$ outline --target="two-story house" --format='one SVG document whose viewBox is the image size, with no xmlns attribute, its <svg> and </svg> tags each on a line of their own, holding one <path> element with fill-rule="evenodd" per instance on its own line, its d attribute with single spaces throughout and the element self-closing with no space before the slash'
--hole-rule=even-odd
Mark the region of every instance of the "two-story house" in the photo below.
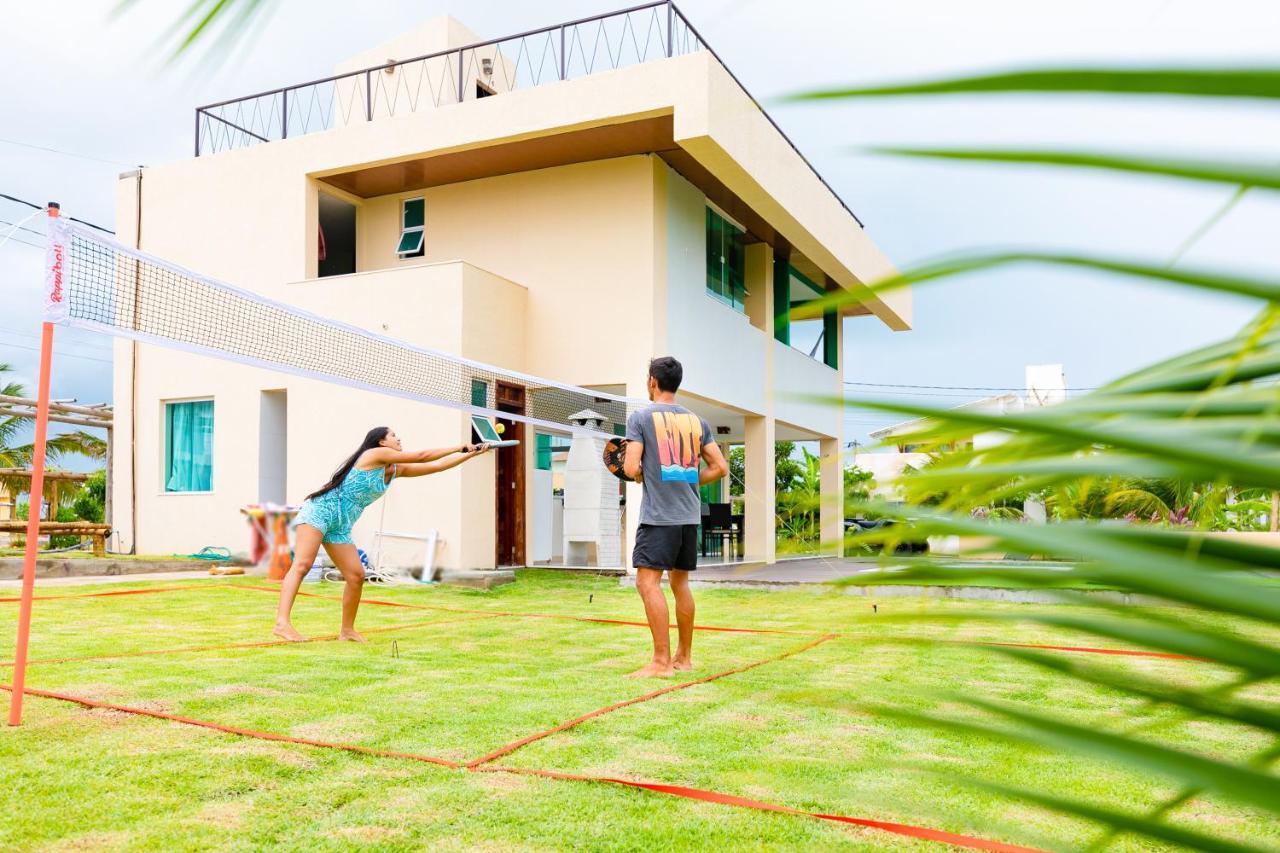
<svg viewBox="0 0 1280 853">
<path fill-rule="evenodd" d="M 672 4 L 657 4 L 486 42 L 451 18 L 437 19 L 337 66 L 335 76 L 197 109 L 193 158 L 122 175 L 118 191 L 120 240 L 201 273 L 348 324 L 511 370 L 631 397 L 645 397 L 646 363 L 654 355 L 672 354 L 686 365 L 681 400 L 708 420 L 722 443 L 746 445 L 745 555 L 749 560 L 774 561 L 774 441 L 821 441 L 824 538 L 840 540 L 843 320 L 860 314 L 902 331 L 910 327 L 910 293 L 873 296 L 864 285 L 894 271 L 851 212 Z M 469 419 L 462 412 L 120 340 L 115 346 L 116 444 L 115 517 L 123 544 L 140 552 L 187 552 L 208 544 L 236 547 L 247 537 L 239 506 L 260 501 L 301 502 L 376 424 L 393 426 L 409 447 L 446 446 L 469 440 Z M 355 528 L 365 548 L 374 529 L 439 531 L 441 567 L 469 569 L 528 564 L 551 498 L 549 437 L 513 423 L 522 445 L 437 476 L 399 483 Z M 859 298 L 817 320 L 792 321 L 795 306 L 840 289 Z M 516 389 L 476 387 L 476 398 L 517 412 L 523 403 Z M 404 542 L 394 558 L 413 564 L 417 544 Z M 638 505 L 639 486 L 628 486 L 627 504 Z M 626 514 L 628 544 L 638 520 Z"/>
</svg>

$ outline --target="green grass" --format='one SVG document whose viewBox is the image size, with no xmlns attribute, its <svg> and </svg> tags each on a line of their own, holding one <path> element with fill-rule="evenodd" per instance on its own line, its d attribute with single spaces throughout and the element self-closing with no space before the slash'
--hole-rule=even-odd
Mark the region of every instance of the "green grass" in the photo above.
<svg viewBox="0 0 1280 853">
<path fill-rule="evenodd" d="M 813 811 L 919 824 L 1031 845 L 1079 848 L 1098 836 L 1097 827 L 952 782 L 961 772 L 1141 810 L 1172 794 L 1173 786 L 1156 778 L 1070 756 L 908 725 L 868 711 L 872 705 L 972 715 L 936 693 L 963 688 L 1113 730 L 1134 731 L 1219 756 L 1240 757 L 1265 745 L 1233 725 L 1199 722 L 1015 662 L 991 648 L 956 642 L 981 640 L 1100 645 L 1095 641 L 1022 623 L 984 619 L 1034 607 L 912 599 L 870 600 L 833 593 L 718 590 L 697 590 L 700 623 L 843 634 L 802 654 L 619 710 L 524 747 L 496 762 L 502 766 L 616 776 L 705 788 Z M 249 738 L 39 698 L 27 698 L 25 726 L 0 732 L 0 788 L 15 807 L 0 810 L 0 847 L 7 849 L 258 849 L 275 845 L 311 849 L 561 849 L 872 849 L 937 846 L 869 829 L 668 797 L 614 786 L 461 770 Z M 27 682 L 33 687 L 289 735 L 467 761 L 518 738 L 659 686 L 622 678 L 647 656 L 647 633 L 640 628 L 551 619 L 475 617 L 498 610 L 638 620 L 636 593 L 609 580 L 524 571 L 518 583 L 488 593 L 447 588 L 367 589 L 366 596 L 482 614 L 365 605 L 360 625 L 368 630 L 449 619 L 448 623 L 371 634 L 368 646 L 327 643 L 34 664 Z M 183 646 L 268 640 L 274 595 L 199 581 L 178 593 L 36 602 L 32 659 L 118 654 Z M 697 676 L 793 650 L 811 636 L 705 633 L 696 636 Z M 1256 813 L 1218 800 L 1194 799 L 1170 818 L 1183 826 L 1205 826 L 1262 846 L 1280 844 L 1280 831 Z M 1211 664 L 1140 658 L 1094 660 L 1126 671 L 1163 674 L 1189 686 L 1223 683 L 1232 674 Z M 305 597 L 297 605 L 297 625 L 306 634 L 332 633 L 337 623 L 337 602 Z M 10 660 L 16 606 L 0 604 L 0 655 Z M 1153 849 L 1122 836 L 1117 849 Z M 112 591 L 168 584 L 135 583 L 104 586 Z M 78 587 L 43 590 L 53 596 L 92 590 Z M 338 587 L 307 585 L 304 590 L 336 594 Z M 1256 688 L 1262 698 L 1280 699 L 1280 690 Z M 918 772 L 924 766 L 944 768 L 942 776 Z"/>
</svg>

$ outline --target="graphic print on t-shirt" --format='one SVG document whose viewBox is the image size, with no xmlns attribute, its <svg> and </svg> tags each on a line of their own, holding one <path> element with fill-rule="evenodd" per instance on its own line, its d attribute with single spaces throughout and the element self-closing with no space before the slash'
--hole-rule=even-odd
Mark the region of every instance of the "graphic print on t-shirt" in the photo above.
<svg viewBox="0 0 1280 853">
<path fill-rule="evenodd" d="M 684 482 L 697 484 L 699 478 L 698 465 L 701 452 L 702 426 L 697 414 L 685 412 L 655 411 L 652 415 L 661 465 L 661 480 L 665 482 Z"/>
</svg>

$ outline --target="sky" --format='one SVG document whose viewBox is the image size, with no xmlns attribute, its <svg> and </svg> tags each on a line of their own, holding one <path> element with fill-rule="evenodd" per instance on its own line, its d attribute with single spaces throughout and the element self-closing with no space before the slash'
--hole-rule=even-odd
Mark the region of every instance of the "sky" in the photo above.
<svg viewBox="0 0 1280 853">
<path fill-rule="evenodd" d="M 894 159 L 867 151 L 876 145 L 1049 147 L 1275 162 L 1280 115 L 1256 105 L 1154 98 L 990 96 L 875 100 L 821 105 L 780 104 L 780 96 L 816 86 L 870 84 L 1031 67 L 1134 65 L 1217 66 L 1274 63 L 1280 6 L 1268 0 L 1079 0 L 1070 4 L 935 0 L 684 0 L 679 7 L 860 218 L 872 238 L 901 269 L 948 253 L 994 248 L 1085 250 L 1161 262 L 1233 193 L 1228 188 L 1088 172 Z M 625 4 L 598 0 L 365 2 L 282 0 L 230 57 L 216 62 L 201 52 L 171 64 L 160 39 L 185 3 L 139 0 L 124 15 L 112 16 L 117 0 L 87 0 L 71 5 L 21 1 L 7 5 L 0 53 L 0 192 L 39 203 L 57 199 L 66 213 L 113 228 L 116 176 L 122 170 L 191 156 L 194 106 L 327 75 L 336 63 L 431 17 L 450 12 L 483 36 L 494 37 L 604 12 Z M 916 288 L 914 330 L 894 333 L 873 317 L 851 318 L 846 325 L 846 381 L 891 387 L 850 386 L 851 393 L 943 407 L 984 395 L 954 386 L 1021 389 L 1026 364 L 1062 363 L 1069 387 L 1090 388 L 1172 353 L 1230 335 L 1259 307 L 1248 301 L 1093 275 L 1026 266 L 971 275 Z M 34 392 L 42 254 L 38 235 L 20 231 L 0 251 L 0 361 Z M 1181 265 L 1280 275 L 1280 200 L 1254 191 L 1182 259 Z M 52 396 L 99 403 L 111 399 L 110 343 L 87 332 L 58 329 Z M 850 408 L 845 438 L 866 443 L 868 431 L 901 418 Z M 0 235 L 33 211 L 0 199 Z M 25 146 L 60 149 L 76 158 Z"/>
</svg>

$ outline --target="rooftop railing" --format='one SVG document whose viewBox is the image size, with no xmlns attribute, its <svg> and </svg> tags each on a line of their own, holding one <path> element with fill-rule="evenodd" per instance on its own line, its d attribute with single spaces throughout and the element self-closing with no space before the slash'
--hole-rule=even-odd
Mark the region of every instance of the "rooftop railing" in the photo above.
<svg viewBox="0 0 1280 853">
<path fill-rule="evenodd" d="M 195 109 L 195 153 L 197 157 L 452 104 L 706 50 L 724 63 L 671 1 L 661 0 L 597 16 L 570 21 L 509 36 L 362 69 L 203 106 Z M 762 108 L 761 112 L 861 226 L 860 221 Z M 726 65 L 726 71 L 742 86 Z"/>
</svg>

